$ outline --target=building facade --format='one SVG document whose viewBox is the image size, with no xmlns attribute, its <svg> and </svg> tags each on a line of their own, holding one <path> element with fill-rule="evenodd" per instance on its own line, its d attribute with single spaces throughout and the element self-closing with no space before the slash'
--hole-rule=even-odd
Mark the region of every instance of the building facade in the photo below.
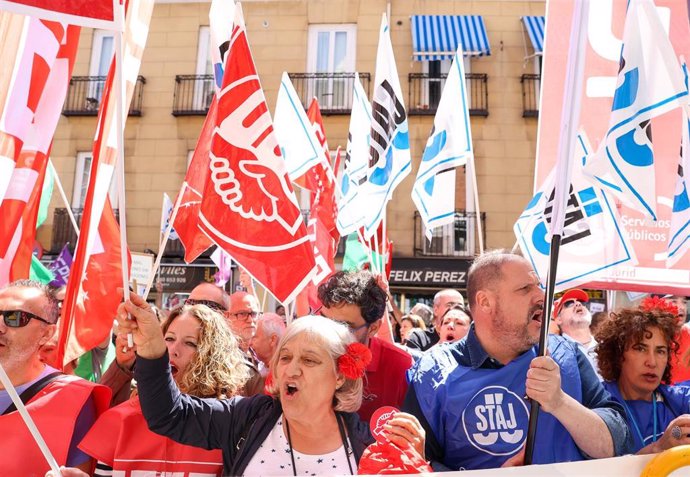
<svg viewBox="0 0 690 477">
<path fill-rule="evenodd" d="M 288 72 L 305 105 L 316 95 L 321 105 L 327 139 L 332 151 L 346 147 L 354 72 L 358 73 L 371 100 L 381 15 L 388 13 L 393 48 L 408 115 L 413 166 L 412 172 L 396 190 L 387 210 L 388 231 L 395 248 L 391 286 L 408 299 L 427 298 L 443 287 L 464 288 L 468 263 L 479 250 L 475 212 L 481 212 L 485 248 L 514 246 L 513 223 L 532 196 L 537 129 L 540 58 L 539 20 L 543 23 L 545 0 L 460 1 L 442 0 L 409 1 L 397 0 L 249 0 L 242 2 L 249 41 L 271 112 L 274 108 L 282 72 Z M 162 193 L 174 196 L 181 185 L 213 92 L 209 51 L 209 2 L 170 0 L 156 2 L 137 87 L 125 131 L 125 154 L 127 234 L 133 252 L 159 252 Z M 427 242 L 410 196 L 414 179 L 431 127 L 445 77 L 457 41 L 463 42 L 476 169 L 479 210 L 475 205 L 462 168 L 457 172 L 455 223 L 435 231 L 432 240 Z M 83 29 L 74 76 L 52 149 L 52 158 L 72 209 L 79 213 L 85 196 L 100 97 L 115 42 L 108 32 Z M 64 210 L 66 206 L 56 193 L 52 204 L 53 212 L 37 236 L 45 250 L 56 254 L 67 240 L 74 243 L 74 235 Z M 192 274 L 181 261 L 181 247 L 173 241 L 165 250 L 163 275 L 179 279 L 166 281 L 167 291 L 185 291 L 179 276 L 210 277 L 209 259 L 203 257 Z"/>
</svg>

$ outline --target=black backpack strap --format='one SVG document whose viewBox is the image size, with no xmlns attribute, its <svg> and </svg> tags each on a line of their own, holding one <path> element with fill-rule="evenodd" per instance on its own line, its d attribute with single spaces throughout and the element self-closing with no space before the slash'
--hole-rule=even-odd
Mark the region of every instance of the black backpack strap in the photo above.
<svg viewBox="0 0 690 477">
<path fill-rule="evenodd" d="M 22 402 L 26 405 L 31 399 L 49 384 L 63 376 L 63 373 L 58 371 L 47 375 L 37 381 L 23 391 L 19 397 Z M 13 402 L 1 415 L 5 415 L 17 410 L 15 405 Z"/>
</svg>

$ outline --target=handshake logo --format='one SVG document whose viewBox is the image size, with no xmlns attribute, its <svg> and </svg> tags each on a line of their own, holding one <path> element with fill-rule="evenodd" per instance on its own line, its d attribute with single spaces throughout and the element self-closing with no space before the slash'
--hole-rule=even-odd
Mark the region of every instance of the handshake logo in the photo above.
<svg viewBox="0 0 690 477">
<path fill-rule="evenodd" d="M 528 417 L 528 410 L 524 401 L 516 394 L 501 386 L 489 386 L 481 390 L 471 399 L 463 412 L 462 420 L 468 440 L 475 448 L 490 455 L 501 456 L 511 455 L 520 449 L 526 436 Z"/>
</svg>

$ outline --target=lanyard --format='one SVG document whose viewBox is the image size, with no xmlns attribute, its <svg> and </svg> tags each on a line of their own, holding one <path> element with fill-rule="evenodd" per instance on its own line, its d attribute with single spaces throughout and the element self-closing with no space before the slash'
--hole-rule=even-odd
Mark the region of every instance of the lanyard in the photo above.
<svg viewBox="0 0 690 477">
<path fill-rule="evenodd" d="M 350 475 L 355 475 L 351 464 L 350 458 L 351 450 L 350 452 L 349 441 L 347 437 L 342 419 L 337 413 L 336 418 L 338 424 L 340 435 L 342 440 L 345 453 L 350 473 Z M 292 463 L 293 475 L 297 477 L 297 473 L 292 444 L 291 440 L 289 424 L 287 419 L 283 416 L 283 420 L 287 434 L 287 438 L 289 446 L 291 461 Z"/>
<path fill-rule="evenodd" d="M 629 420 L 632 424 L 643 446 L 644 446 L 645 440 L 641 432 L 640 428 L 634 415 L 632 411 L 628 406 L 625 399 L 622 399 L 622 403 L 628 416 Z M 657 403 L 656 392 L 652 392 L 652 397 L 653 421 L 653 427 L 652 442 L 656 442 L 657 438 Z"/>
</svg>

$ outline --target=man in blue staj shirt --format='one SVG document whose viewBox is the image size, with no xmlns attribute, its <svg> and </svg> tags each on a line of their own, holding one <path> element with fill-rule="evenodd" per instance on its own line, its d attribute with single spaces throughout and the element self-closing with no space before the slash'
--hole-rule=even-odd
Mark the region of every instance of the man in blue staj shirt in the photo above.
<svg viewBox="0 0 690 477">
<path fill-rule="evenodd" d="M 427 353 L 408 373 L 410 384 L 403 409 L 417 416 L 427 432 L 426 455 L 436 470 L 480 469 L 523 464 L 530 405 L 526 397 L 537 400 L 541 405 L 533 458 L 533 464 L 540 464 L 617 456 L 631 452 L 631 436 L 623 417 L 623 410 L 603 388 L 587 359 L 571 341 L 551 334 L 548 342 L 549 356 L 537 358 L 537 346 L 543 314 L 544 296 L 537 277 L 528 260 L 504 250 L 495 250 L 479 256 L 469 270 L 467 291 L 470 310 L 474 320 L 467 337 L 456 343 L 442 346 Z"/>
</svg>

